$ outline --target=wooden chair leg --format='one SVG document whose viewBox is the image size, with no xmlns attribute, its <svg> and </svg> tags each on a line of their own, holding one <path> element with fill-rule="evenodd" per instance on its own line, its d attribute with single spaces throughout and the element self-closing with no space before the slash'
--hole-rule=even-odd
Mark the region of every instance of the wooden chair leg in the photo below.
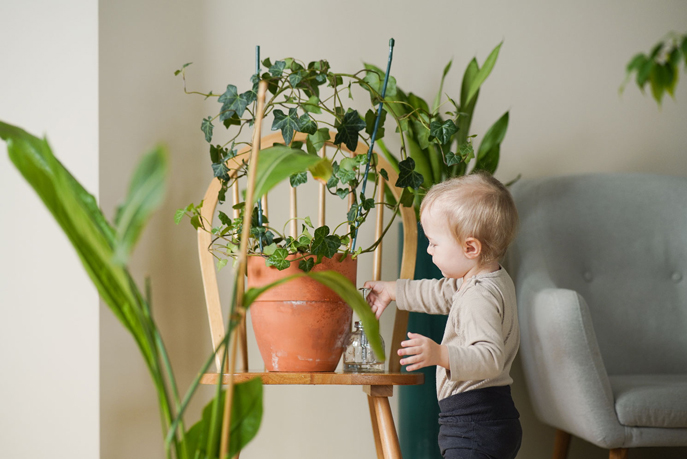
<svg viewBox="0 0 687 459">
<path fill-rule="evenodd" d="M 384 459 L 384 455 L 382 447 L 379 429 L 378 419 L 377 419 L 375 407 L 373 399 L 371 396 L 368 396 L 368 401 L 373 432 L 376 450 L 378 459 Z"/>
<path fill-rule="evenodd" d="M 611 449 L 609 455 L 609 459 L 628 459 L 628 449 L 626 448 L 617 448 L 615 449 Z"/>
<path fill-rule="evenodd" d="M 370 397 L 374 406 L 375 416 L 377 420 L 384 459 L 402 459 L 399 443 L 388 398 L 393 395 L 393 386 L 364 386 L 363 389 Z"/>
<path fill-rule="evenodd" d="M 554 443 L 553 459 L 566 459 L 568 454 L 571 438 L 570 434 L 564 431 L 560 430 L 556 430 L 556 433 Z"/>
</svg>

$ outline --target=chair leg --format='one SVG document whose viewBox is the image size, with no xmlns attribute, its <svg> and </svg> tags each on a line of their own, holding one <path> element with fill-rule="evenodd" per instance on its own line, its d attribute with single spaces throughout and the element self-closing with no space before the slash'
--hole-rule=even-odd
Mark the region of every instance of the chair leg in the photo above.
<svg viewBox="0 0 687 459">
<path fill-rule="evenodd" d="M 398 438 L 388 398 L 393 395 L 393 386 L 364 386 L 363 389 L 370 397 L 374 406 L 375 416 L 377 420 L 384 459 L 402 459 Z"/>
<path fill-rule="evenodd" d="M 566 459 L 568 454 L 571 439 L 571 435 L 564 431 L 557 429 L 555 434 L 554 445 L 553 459 Z"/>
<path fill-rule="evenodd" d="M 609 459 L 628 459 L 628 449 L 626 448 L 617 448 L 615 449 L 611 449 L 609 455 Z"/>
<path fill-rule="evenodd" d="M 375 410 L 375 405 L 372 397 L 368 395 L 368 403 L 369 407 L 372 426 L 373 433 L 377 455 L 377 459 L 384 459 L 384 455 L 382 447 L 378 421 Z"/>
</svg>

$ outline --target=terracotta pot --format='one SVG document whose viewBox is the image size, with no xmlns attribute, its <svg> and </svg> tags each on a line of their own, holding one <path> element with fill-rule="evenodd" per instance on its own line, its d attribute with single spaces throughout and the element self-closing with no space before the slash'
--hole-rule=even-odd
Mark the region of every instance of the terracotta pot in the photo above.
<svg viewBox="0 0 687 459">
<path fill-rule="evenodd" d="M 324 371 L 334 371 L 341 357 L 347 336 L 351 331 L 352 311 L 344 301 L 330 289 L 309 278 L 302 278 L 293 280 L 267 291 L 254 302 L 250 309 L 253 327 L 262 358 L 268 371 L 297 372 Z M 261 287 L 284 277 L 301 272 L 295 262 L 288 269 L 281 271 L 265 265 L 265 257 L 253 256 L 248 258 L 248 287 Z M 332 270 L 344 274 L 355 286 L 358 262 L 349 256 L 341 263 L 338 255 L 333 259 L 325 259 L 313 268 L 313 272 Z"/>
</svg>

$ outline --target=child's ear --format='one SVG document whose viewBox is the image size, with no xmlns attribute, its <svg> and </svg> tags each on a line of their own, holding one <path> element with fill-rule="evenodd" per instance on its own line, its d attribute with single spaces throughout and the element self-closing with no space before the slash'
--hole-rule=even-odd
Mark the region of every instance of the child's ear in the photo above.
<svg viewBox="0 0 687 459">
<path fill-rule="evenodd" d="M 473 237 L 468 237 L 463 244 L 463 248 L 465 255 L 469 259 L 474 259 L 478 258 L 481 254 L 481 242 L 477 239 Z"/>
</svg>

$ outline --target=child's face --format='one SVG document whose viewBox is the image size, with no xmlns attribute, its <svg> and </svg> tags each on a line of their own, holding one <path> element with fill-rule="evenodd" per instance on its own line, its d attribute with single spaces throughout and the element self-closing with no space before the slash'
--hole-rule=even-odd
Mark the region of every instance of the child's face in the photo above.
<svg viewBox="0 0 687 459">
<path fill-rule="evenodd" d="M 443 276 L 449 278 L 461 278 L 478 265 L 477 259 L 470 255 L 470 247 L 464 246 L 458 242 L 448 226 L 446 217 L 439 211 L 430 207 L 423 212 L 421 216 L 421 221 L 423 229 L 429 241 L 429 245 L 427 251 L 432 257 L 433 262 L 441 271 Z"/>
</svg>

